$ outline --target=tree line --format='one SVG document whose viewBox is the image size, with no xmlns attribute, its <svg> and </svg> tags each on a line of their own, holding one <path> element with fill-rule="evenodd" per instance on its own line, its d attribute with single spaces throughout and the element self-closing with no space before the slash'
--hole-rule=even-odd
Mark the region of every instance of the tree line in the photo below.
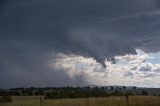
<svg viewBox="0 0 160 106">
<path fill-rule="evenodd" d="M 78 98 L 95 97 L 100 97 L 117 96 L 135 95 L 149 95 L 148 91 L 144 90 L 140 90 L 142 91 L 138 93 L 136 92 L 136 88 L 134 87 L 128 90 L 127 87 L 116 87 L 110 86 L 112 87 L 59 87 L 37 88 L 32 87 L 30 88 L 21 88 L 5 89 L 0 89 L 0 96 L 8 96 L 6 95 L 13 96 L 43 96 L 47 99 L 64 98 Z"/>
</svg>

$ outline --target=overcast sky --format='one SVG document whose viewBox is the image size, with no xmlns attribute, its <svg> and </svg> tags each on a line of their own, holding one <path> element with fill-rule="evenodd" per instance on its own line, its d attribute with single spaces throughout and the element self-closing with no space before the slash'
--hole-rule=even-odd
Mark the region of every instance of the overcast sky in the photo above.
<svg viewBox="0 0 160 106">
<path fill-rule="evenodd" d="M 0 0 L 0 88 L 21 87 L 28 87 L 33 86 L 37 87 L 54 86 L 80 86 L 96 84 L 101 85 L 124 85 L 128 86 L 131 85 L 149 87 L 160 87 L 160 52 L 160 29 L 160 0 Z"/>
</svg>

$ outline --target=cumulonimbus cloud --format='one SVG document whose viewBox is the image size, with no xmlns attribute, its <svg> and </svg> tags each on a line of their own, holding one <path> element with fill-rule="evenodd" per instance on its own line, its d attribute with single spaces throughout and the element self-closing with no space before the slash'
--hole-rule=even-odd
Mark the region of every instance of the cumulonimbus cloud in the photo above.
<svg viewBox="0 0 160 106">
<path fill-rule="evenodd" d="M 37 54 L 41 53 L 40 56 L 35 56 L 34 61 L 47 61 L 46 55 L 54 52 L 55 53 L 71 54 L 94 58 L 97 62 L 101 63 L 104 67 L 106 66 L 105 62 L 106 58 L 111 61 L 115 61 L 115 56 L 119 55 L 132 54 L 136 54 L 136 48 L 142 49 L 147 52 L 156 52 L 160 51 L 159 43 L 160 39 L 159 35 L 160 33 L 159 26 L 160 28 L 159 0 L 136 0 L 132 1 L 124 0 L 100 0 L 102 1 L 94 0 L 68 0 L 70 1 L 62 0 L 26 0 L 14 0 L 14 2 L 11 0 L 2 0 L 0 6 L 0 47 L 1 53 L 0 58 L 4 57 L 8 58 L 6 54 L 11 53 L 14 58 L 10 58 L 10 59 L 19 63 L 22 61 L 28 60 L 27 62 L 32 61 L 32 56 L 30 57 L 31 54 Z M 10 65 L 4 64 L 4 59 L 1 59 L 0 61 L 4 67 L 3 70 Z M 32 70 L 34 66 L 30 65 Z M 19 55 L 16 55 L 18 51 Z"/>
<path fill-rule="evenodd" d="M 158 44 L 159 40 L 159 32 L 158 28 L 159 24 L 153 25 L 152 24 L 158 21 L 160 15 L 158 11 L 157 0 L 148 1 L 143 4 L 141 2 L 145 0 L 139 1 L 137 0 L 131 3 L 125 0 L 119 1 L 95 1 L 97 0 L 91 1 L 89 0 L 80 2 L 71 0 L 61 2 L 57 0 L 51 1 L 50 0 L 37 2 L 36 0 L 26 2 L 18 0 L 14 2 L 9 1 L 3 2 L 2 1 L 3 7 L 0 12 L 1 16 L 1 35 L 3 35 L 0 40 L 8 39 L 25 40 L 29 42 L 36 42 L 42 45 L 46 45 L 46 48 L 51 49 L 58 52 L 63 53 L 79 54 L 85 56 L 93 57 L 104 66 L 105 66 L 104 62 L 106 58 L 113 60 L 113 57 L 117 55 L 131 54 L 135 54 L 135 48 L 141 48 L 146 51 L 154 52 L 159 50 Z M 117 21 L 111 21 L 110 23 L 100 22 L 103 19 L 107 20 L 114 19 Z M 139 7 L 133 11 L 133 6 L 135 2 Z M 151 7 L 148 3 L 153 4 Z M 41 9 L 41 6 L 46 7 Z M 113 12 L 109 9 L 114 9 Z M 120 3 L 122 5 L 115 5 Z"/>
</svg>

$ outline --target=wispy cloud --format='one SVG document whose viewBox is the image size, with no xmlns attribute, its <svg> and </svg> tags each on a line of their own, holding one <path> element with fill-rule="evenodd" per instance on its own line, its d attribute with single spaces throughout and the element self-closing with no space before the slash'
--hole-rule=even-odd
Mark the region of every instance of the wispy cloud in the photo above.
<svg viewBox="0 0 160 106">
<path fill-rule="evenodd" d="M 159 16 L 160 14 L 160 10 L 155 10 L 153 11 L 142 12 L 136 13 L 132 14 L 134 13 L 126 15 L 118 17 L 113 17 L 110 19 L 105 19 L 101 18 L 101 21 L 98 21 L 98 23 L 110 23 L 124 20 L 133 19 L 143 17 L 148 17 Z"/>
</svg>

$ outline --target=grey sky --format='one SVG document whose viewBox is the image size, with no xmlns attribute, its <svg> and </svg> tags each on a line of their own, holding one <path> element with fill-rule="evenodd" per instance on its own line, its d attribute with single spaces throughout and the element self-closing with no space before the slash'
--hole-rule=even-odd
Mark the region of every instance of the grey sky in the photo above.
<svg viewBox="0 0 160 106">
<path fill-rule="evenodd" d="M 0 3 L 0 87 L 32 86 L 65 86 L 66 82 L 70 85 L 80 85 L 87 84 L 81 76 L 77 76 L 77 79 L 71 79 L 64 73 L 60 73 L 59 71 L 48 68 L 46 64 L 48 60 L 56 58 L 57 53 L 72 54 L 80 55 L 94 58 L 98 62 L 105 66 L 104 62 L 106 58 L 113 59 L 112 57 L 119 55 L 132 54 L 136 53 L 136 48 L 139 48 L 147 52 L 158 52 L 160 49 L 159 45 L 160 39 L 160 29 L 159 31 L 160 23 L 160 4 L 159 0 L 26 0 L 1 0 Z M 45 84 L 36 83 L 41 80 Z M 51 54 L 55 56 L 51 57 Z M 74 84 L 77 81 L 81 81 Z"/>
</svg>

